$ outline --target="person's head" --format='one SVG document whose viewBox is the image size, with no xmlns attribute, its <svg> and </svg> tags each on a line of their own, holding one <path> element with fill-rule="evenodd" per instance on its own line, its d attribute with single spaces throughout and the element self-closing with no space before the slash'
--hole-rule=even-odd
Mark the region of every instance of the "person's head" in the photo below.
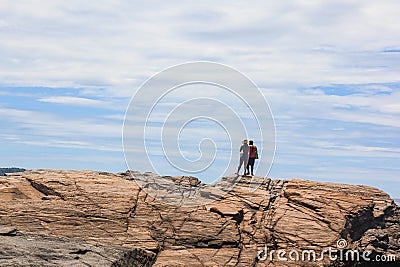
<svg viewBox="0 0 400 267">
<path fill-rule="evenodd" d="M 249 143 L 249 145 L 253 145 L 253 140 L 250 140 Z"/>
<path fill-rule="evenodd" d="M 244 144 L 247 144 L 247 139 L 245 139 L 241 142 Z"/>
</svg>

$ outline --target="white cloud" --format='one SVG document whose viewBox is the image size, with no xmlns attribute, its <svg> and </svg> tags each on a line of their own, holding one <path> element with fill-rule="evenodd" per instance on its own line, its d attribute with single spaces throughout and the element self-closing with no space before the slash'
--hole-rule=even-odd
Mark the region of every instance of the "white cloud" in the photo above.
<svg viewBox="0 0 400 267">
<path fill-rule="evenodd" d="M 380 94 L 358 93 L 346 95 L 329 95 L 319 90 L 314 90 L 301 92 L 298 90 L 285 90 L 277 88 L 262 89 L 266 97 L 271 103 L 273 112 L 277 119 L 282 118 L 297 120 L 311 118 L 329 120 L 337 120 L 345 122 L 368 123 L 385 126 L 396 127 L 400 127 L 399 122 L 399 105 L 397 100 L 400 96 L 400 91 L 395 91 L 385 94 Z M 338 91 L 343 90 L 338 86 Z"/>
<path fill-rule="evenodd" d="M 122 130 L 122 124 L 112 122 L 96 121 L 95 119 L 87 118 L 75 119 L 59 116 L 44 112 L 7 108 L 0 107 L 0 115 L 4 121 L 8 121 L 10 123 L 8 128 L 5 130 L 19 132 L 25 135 L 39 136 L 43 137 L 55 136 L 67 138 L 68 137 L 93 138 L 120 138 Z"/>
<path fill-rule="evenodd" d="M 48 103 L 64 104 L 69 105 L 85 106 L 92 107 L 106 107 L 107 105 L 104 101 L 92 99 L 77 97 L 58 96 L 54 96 L 52 97 L 42 98 L 37 101 Z"/>
<path fill-rule="evenodd" d="M 80 149 L 89 150 L 93 150 L 111 152 L 121 152 L 121 146 L 115 145 L 114 146 L 110 145 L 101 145 L 94 143 L 85 142 L 79 141 L 73 141 L 57 140 L 35 141 L 20 140 L 15 143 L 26 145 L 30 145 L 44 147 L 68 148 Z"/>
<path fill-rule="evenodd" d="M 90 2 L 53 0 L 49 1 L 2 1 L 0 8 L 2 15 L 2 61 L 0 65 L 1 83 L 15 85 L 39 85 L 65 87 L 107 87 L 111 94 L 128 96 L 151 74 L 173 64 L 189 60 L 208 59 L 230 64 L 243 71 L 259 83 L 294 84 L 355 83 L 384 82 L 398 80 L 399 63 L 398 56 L 392 52 L 390 56 L 380 52 L 386 48 L 398 45 L 400 25 L 396 10 L 400 9 L 399 2 L 394 0 L 377 1 L 287 1 L 271 2 L 265 1 L 232 3 L 228 1 L 192 3 L 151 1 L 144 3 L 117 1 Z"/>
</svg>

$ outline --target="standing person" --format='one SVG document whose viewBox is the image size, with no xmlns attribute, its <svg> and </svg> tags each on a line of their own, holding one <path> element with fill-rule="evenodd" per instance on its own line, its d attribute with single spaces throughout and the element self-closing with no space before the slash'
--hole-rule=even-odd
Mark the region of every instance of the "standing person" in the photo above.
<svg viewBox="0 0 400 267">
<path fill-rule="evenodd" d="M 246 139 L 242 141 L 242 144 L 240 148 L 240 161 L 236 175 L 237 173 L 238 175 L 242 165 L 243 163 L 244 171 L 244 175 L 246 175 L 246 167 L 248 163 L 249 153 L 249 147 L 247 143 L 247 141 Z"/>
<path fill-rule="evenodd" d="M 251 167 L 251 176 L 255 175 L 253 173 L 254 166 L 255 160 L 256 159 L 258 159 L 258 154 L 257 147 L 254 145 L 252 140 L 250 140 L 249 143 L 249 158 L 248 163 L 246 168 L 247 170 L 247 174 L 249 174 L 249 167 Z"/>
</svg>

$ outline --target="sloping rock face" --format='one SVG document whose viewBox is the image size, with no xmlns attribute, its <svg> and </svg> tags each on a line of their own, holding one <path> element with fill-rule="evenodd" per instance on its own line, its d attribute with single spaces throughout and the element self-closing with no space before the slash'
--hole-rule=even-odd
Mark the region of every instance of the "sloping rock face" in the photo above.
<svg viewBox="0 0 400 267">
<path fill-rule="evenodd" d="M 35 266 L 60 266 L 59 262 L 64 262 L 64 266 L 400 266 L 400 210 L 386 193 L 370 187 L 306 181 L 297 179 L 283 180 L 258 179 L 256 189 L 249 191 L 249 185 L 255 181 L 247 177 L 238 180 L 237 176 L 226 177 L 218 185 L 237 181 L 232 190 L 225 192 L 216 186 L 203 188 L 202 194 L 209 200 L 203 205 L 191 207 L 179 207 L 166 204 L 140 188 L 128 173 L 114 174 L 91 171 L 67 171 L 38 170 L 12 174 L 0 178 L 0 252 L 0 266 L 33 266 L 36 261 L 41 262 Z M 183 186 L 195 188 L 205 186 L 193 177 L 170 177 L 171 182 Z M 351 258 L 356 251 L 361 255 L 366 251 L 367 257 Z M 156 181 L 159 176 L 148 173 L 144 174 L 134 173 L 151 177 Z M 44 254 L 51 255 L 43 261 Z M 377 258 L 384 260 L 377 265 Z M 158 190 L 153 185 L 151 190 Z"/>
<path fill-rule="evenodd" d="M 60 237 L 53 237 L 41 235 L 20 233 L 14 228 L 6 228 L 2 227 L 0 230 L 1 241 L 0 246 L 0 266 L 18 267 L 23 266 L 112 266 L 116 267 L 123 266 L 150 266 L 155 255 L 139 249 L 131 249 L 105 245 L 94 245 L 78 240 Z"/>
</svg>

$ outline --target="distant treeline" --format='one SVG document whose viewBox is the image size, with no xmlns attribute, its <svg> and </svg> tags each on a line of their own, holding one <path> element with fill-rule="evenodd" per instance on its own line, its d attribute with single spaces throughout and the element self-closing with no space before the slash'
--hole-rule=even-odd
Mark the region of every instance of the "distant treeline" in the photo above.
<svg viewBox="0 0 400 267">
<path fill-rule="evenodd" d="M 3 176 L 7 173 L 9 173 L 22 172 L 26 170 L 22 168 L 16 168 L 12 167 L 14 168 L 0 168 L 0 176 Z"/>
</svg>

